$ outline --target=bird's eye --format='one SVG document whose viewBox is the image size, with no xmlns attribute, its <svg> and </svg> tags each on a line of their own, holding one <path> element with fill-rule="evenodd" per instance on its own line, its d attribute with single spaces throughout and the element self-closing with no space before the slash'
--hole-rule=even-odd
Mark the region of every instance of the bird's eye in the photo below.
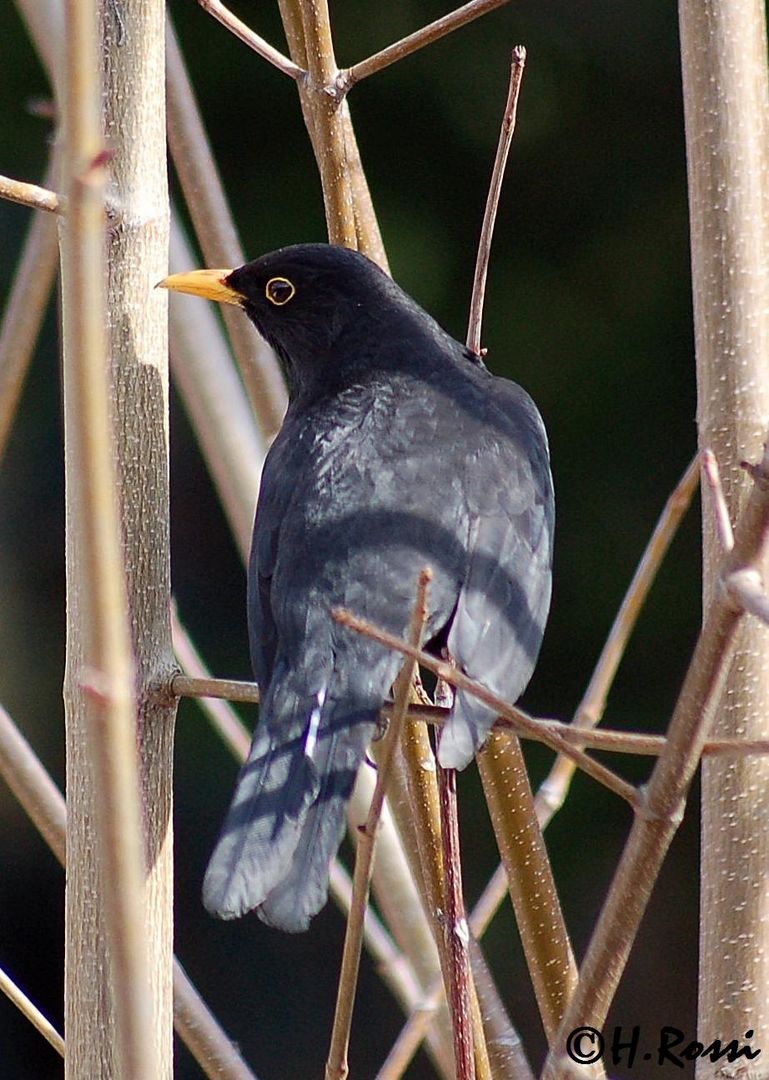
<svg viewBox="0 0 769 1080">
<path fill-rule="evenodd" d="M 265 293 L 268 300 L 275 306 L 283 306 L 291 300 L 296 292 L 295 285 L 285 277 L 273 277 L 267 283 L 265 289 Z"/>
</svg>

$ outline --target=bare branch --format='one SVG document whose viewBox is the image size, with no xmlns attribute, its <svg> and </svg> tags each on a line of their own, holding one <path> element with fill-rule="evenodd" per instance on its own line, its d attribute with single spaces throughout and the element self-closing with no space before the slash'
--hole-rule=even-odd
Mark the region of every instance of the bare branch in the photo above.
<svg viewBox="0 0 769 1080">
<path fill-rule="evenodd" d="M 232 13 L 218 0 L 196 0 L 206 12 L 212 16 L 241 41 L 284 74 L 295 80 L 300 80 L 306 76 L 306 72 L 258 35 Z"/>
<path fill-rule="evenodd" d="M 466 343 L 473 353 L 481 356 L 481 333 L 483 310 L 491 244 L 505 170 L 515 128 L 518 100 L 526 58 L 526 50 L 521 44 L 513 49 L 509 87 L 487 199 L 478 248 L 474 276 Z"/>
<path fill-rule="evenodd" d="M 32 208 L 60 214 L 63 210 L 63 199 L 55 192 L 37 185 L 14 179 L 0 174 L 0 197 Z"/>
<path fill-rule="evenodd" d="M 455 1065 L 457 1080 L 475 1080 L 475 1068 L 471 1009 L 472 997 L 472 984 L 469 953 L 469 933 L 463 897 L 455 769 L 443 769 L 439 763 L 438 768 L 445 889 L 446 896 L 443 923 L 449 967 L 449 1000 L 451 1008 Z"/>
<path fill-rule="evenodd" d="M 505 4 L 509 0 L 471 0 L 463 6 L 347 69 L 340 72 L 333 86 L 334 92 L 341 97 L 345 95 L 353 85 L 443 37 L 455 30 Z"/>
<path fill-rule="evenodd" d="M 63 1057 L 65 1048 L 63 1038 L 48 1020 L 16 984 L 4 970 L 0 969 L 0 989 L 56 1051 Z"/>
<path fill-rule="evenodd" d="M 394 650 L 416 659 L 420 665 L 430 670 L 450 684 L 474 695 L 510 721 L 518 734 L 529 733 L 555 750 L 572 758 L 583 771 L 627 801 L 630 805 L 635 806 L 637 798 L 635 789 L 603 766 L 569 744 L 560 733 L 541 729 L 539 736 L 534 733 L 538 730 L 538 724 L 524 713 L 489 691 L 481 684 L 467 676 L 458 669 L 421 650 L 417 650 L 397 637 L 377 628 L 367 621 L 342 608 L 336 608 L 331 612 L 336 621 Z"/>
<path fill-rule="evenodd" d="M 528 773 L 518 739 L 507 732 L 493 731 L 477 758 L 481 778 L 498 847 L 506 872 L 509 893 L 544 1029 L 549 1042 L 554 1038 L 568 1001 L 577 983 L 577 969 L 540 825 L 537 819 Z M 480 917 L 474 913 L 474 923 Z"/>
<path fill-rule="evenodd" d="M 400 729 L 408 707 L 410 689 L 417 662 L 411 657 L 403 666 L 395 685 L 395 709 L 382 745 L 379 757 L 377 779 L 367 820 L 359 831 L 353 882 L 353 895 L 347 924 L 333 1029 L 326 1068 L 326 1080 L 343 1080 L 347 1075 L 347 1051 L 360 961 L 365 913 L 368 899 L 377 830 L 396 745 L 400 735 Z M 431 570 L 425 569 L 420 573 L 416 600 L 408 632 L 408 638 L 415 648 L 419 648 L 427 618 L 427 592 L 432 575 Z"/>
</svg>

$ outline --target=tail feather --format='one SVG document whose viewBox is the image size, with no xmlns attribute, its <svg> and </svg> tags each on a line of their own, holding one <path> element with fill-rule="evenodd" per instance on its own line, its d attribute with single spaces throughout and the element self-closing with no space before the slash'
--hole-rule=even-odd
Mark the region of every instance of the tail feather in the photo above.
<svg viewBox="0 0 769 1080">
<path fill-rule="evenodd" d="M 275 882 L 287 872 L 307 814 L 320 788 L 320 779 L 312 761 L 303 754 L 296 739 L 281 744 L 269 730 L 257 731 L 249 756 L 239 775 L 232 803 L 206 872 L 203 887 L 203 903 L 211 913 L 225 919 L 238 917 L 261 903 Z"/>
<path fill-rule="evenodd" d="M 290 932 L 307 930 L 311 918 L 325 905 L 328 893 L 329 866 L 341 843 L 345 825 L 345 809 L 353 788 L 359 765 L 372 732 L 372 725 L 358 723 L 355 730 L 331 737 L 321 788 L 305 819 L 300 838 L 294 850 L 290 868 L 257 909 L 257 914 L 268 925 Z"/>
<path fill-rule="evenodd" d="M 495 712 L 482 702 L 459 689 L 455 695 L 454 705 L 446 723 L 441 732 L 438 748 L 438 761 L 443 768 L 464 769 L 472 759 L 476 751 L 483 743 L 496 718 Z"/>
<path fill-rule="evenodd" d="M 239 776 L 232 804 L 206 873 L 203 888 L 203 904 L 213 914 L 224 919 L 235 918 L 255 908 L 261 919 L 269 925 L 293 932 L 306 929 L 312 916 L 326 903 L 330 864 L 340 844 L 344 828 L 345 808 L 354 784 L 357 771 L 375 727 L 376 712 L 369 710 L 337 718 L 329 706 L 318 727 L 318 714 L 314 709 L 296 736 L 299 725 L 290 719 L 258 728 L 249 757 Z M 296 734 L 287 740 L 288 730 Z"/>
</svg>

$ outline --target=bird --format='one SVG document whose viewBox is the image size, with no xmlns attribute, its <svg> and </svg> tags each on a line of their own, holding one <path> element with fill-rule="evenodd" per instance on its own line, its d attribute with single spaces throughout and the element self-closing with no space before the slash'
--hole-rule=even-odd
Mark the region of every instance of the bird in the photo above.
<svg viewBox="0 0 769 1080">
<path fill-rule="evenodd" d="M 160 286 L 240 307 L 282 362 L 290 394 L 286 415 L 264 461 L 247 576 L 247 616 L 251 661 L 262 698 L 254 738 L 203 881 L 203 906 L 225 920 L 254 910 L 265 924 L 290 932 L 303 931 L 327 901 L 330 866 L 344 835 L 346 805 L 403 657 L 333 620 L 332 610 L 341 606 L 402 638 L 407 632 L 419 572 L 428 566 L 432 572 L 425 632 L 426 647 L 510 702 L 517 701 L 531 677 L 542 641 L 551 599 L 554 499 L 545 426 L 531 397 L 518 384 L 490 373 L 482 358 L 453 338 L 375 263 L 354 250 L 329 244 L 303 244 L 281 248 L 233 270 L 196 270 L 167 277 Z M 440 737 L 437 754 L 442 767 L 463 769 L 483 745 L 496 718 L 493 710 L 460 688 Z"/>
</svg>

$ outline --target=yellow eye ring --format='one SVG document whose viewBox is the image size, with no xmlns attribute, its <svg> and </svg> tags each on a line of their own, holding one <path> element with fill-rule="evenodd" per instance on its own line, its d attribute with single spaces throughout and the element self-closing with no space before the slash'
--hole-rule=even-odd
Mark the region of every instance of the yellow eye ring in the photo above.
<svg viewBox="0 0 769 1080">
<path fill-rule="evenodd" d="M 265 294 L 267 299 L 275 306 L 283 306 L 293 298 L 296 292 L 296 289 L 292 282 L 286 278 L 278 276 L 270 279 L 265 286 Z"/>
</svg>

